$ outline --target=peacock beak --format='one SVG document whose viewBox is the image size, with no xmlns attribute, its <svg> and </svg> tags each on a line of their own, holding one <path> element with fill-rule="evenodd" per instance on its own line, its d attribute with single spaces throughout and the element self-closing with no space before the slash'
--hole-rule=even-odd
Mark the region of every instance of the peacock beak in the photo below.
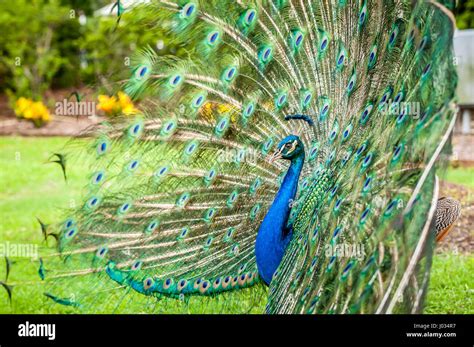
<svg viewBox="0 0 474 347">
<path fill-rule="evenodd" d="M 269 159 L 269 163 L 272 163 L 277 160 L 281 158 L 282 158 L 283 145 L 281 148 L 276 151 L 276 152 L 271 155 Z"/>
</svg>

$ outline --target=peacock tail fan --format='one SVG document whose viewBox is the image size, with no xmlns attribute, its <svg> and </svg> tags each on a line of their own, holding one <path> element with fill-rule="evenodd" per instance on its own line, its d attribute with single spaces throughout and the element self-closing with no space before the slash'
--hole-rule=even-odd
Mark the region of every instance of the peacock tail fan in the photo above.
<svg viewBox="0 0 474 347">
<path fill-rule="evenodd" d="M 431 262 L 432 237 L 429 233 L 437 191 L 435 171 L 437 157 L 446 142 L 454 120 L 453 98 L 456 81 L 451 50 L 453 29 L 449 9 L 436 1 L 313 1 L 303 0 L 229 1 L 160 1 L 142 5 L 155 14 L 157 22 L 188 51 L 185 57 L 159 56 L 151 49 L 143 50 L 136 58 L 125 92 L 140 103 L 140 114 L 119 117 L 94 127 L 83 135 L 92 139 L 71 147 L 67 162 L 91 168 L 81 206 L 69 209 L 63 222 L 50 229 L 58 238 L 57 252 L 44 254 L 38 271 L 46 286 L 45 301 L 91 312 L 110 312 L 117 308 L 145 312 L 199 312 L 235 310 L 252 312 L 268 294 L 267 312 L 408 312 L 421 310 Z M 254 249 L 257 231 L 282 182 L 287 165 L 267 160 L 279 141 L 290 134 L 298 135 L 305 147 L 306 157 L 290 219 L 294 234 L 268 292 L 259 278 Z M 298 119 L 284 120 L 293 114 L 310 116 L 313 127 Z M 345 244 L 359 249 L 347 256 L 336 253 Z"/>
</svg>

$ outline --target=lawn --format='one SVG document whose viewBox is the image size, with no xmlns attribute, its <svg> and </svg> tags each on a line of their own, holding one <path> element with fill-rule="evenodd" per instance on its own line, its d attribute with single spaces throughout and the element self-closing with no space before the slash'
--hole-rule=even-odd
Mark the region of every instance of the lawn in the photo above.
<svg viewBox="0 0 474 347">
<path fill-rule="evenodd" d="M 449 182 L 460 184 L 470 188 L 474 188 L 474 167 L 458 167 L 456 168 L 448 168 L 448 169 L 443 178 L 445 180 Z"/>
<path fill-rule="evenodd" d="M 36 216 L 47 223 L 59 220 L 62 208 L 72 204 L 80 204 L 81 191 L 87 180 L 80 167 L 72 167 L 68 172 L 68 184 L 65 183 L 59 165 L 47 163 L 52 152 L 60 150 L 68 139 L 62 138 L 37 138 L 3 137 L 0 140 L 0 179 L 2 183 L 0 191 L 0 241 L 18 244 L 26 243 L 44 245 L 40 228 Z M 473 289 L 474 255 L 459 255 L 444 253 L 435 255 L 426 311 L 428 313 L 474 313 Z M 155 311 L 168 313 L 203 312 L 221 310 L 228 313 L 247 311 L 253 313 L 263 312 L 266 298 L 264 287 L 246 289 L 236 294 L 227 294 L 224 299 L 217 302 L 206 299 L 191 298 L 191 305 L 187 306 L 182 303 L 168 300 L 157 302 L 132 293 L 126 300 L 122 301 L 119 293 L 116 294 L 116 300 L 110 299 L 106 302 L 101 303 L 99 312 L 114 312 L 119 313 L 146 312 L 151 304 Z M 0 313 L 57 313 L 74 312 L 71 308 L 53 304 L 42 295 L 42 287 L 34 282 L 28 285 L 19 285 L 14 288 L 13 306 L 9 305 L 5 290 L 0 290 Z M 33 262 L 17 259 L 11 270 L 10 282 L 18 283 L 28 279 L 37 279 L 37 262 Z M 449 168 L 446 175 L 446 180 L 474 187 L 472 177 L 474 170 L 462 168 L 453 169 Z M 5 268 L 0 259 L 0 282 L 5 277 Z"/>
</svg>

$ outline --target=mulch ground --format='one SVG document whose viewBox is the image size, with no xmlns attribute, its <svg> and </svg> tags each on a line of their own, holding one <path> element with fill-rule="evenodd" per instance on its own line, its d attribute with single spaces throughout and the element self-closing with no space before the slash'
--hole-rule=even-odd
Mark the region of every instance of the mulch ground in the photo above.
<svg viewBox="0 0 474 347">
<path fill-rule="evenodd" d="M 53 115 L 53 120 L 44 126 L 39 128 L 35 127 L 33 123 L 29 121 L 19 119 L 15 117 L 0 117 L 0 136 L 71 136 L 78 135 L 83 130 L 101 119 L 97 117 L 89 117 L 57 116 Z"/>
</svg>

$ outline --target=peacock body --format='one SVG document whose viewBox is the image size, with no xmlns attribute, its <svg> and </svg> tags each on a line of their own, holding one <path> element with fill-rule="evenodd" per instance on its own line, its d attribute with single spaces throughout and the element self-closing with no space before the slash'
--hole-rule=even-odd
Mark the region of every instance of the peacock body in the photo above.
<svg viewBox="0 0 474 347">
<path fill-rule="evenodd" d="M 210 2 L 158 0 L 146 6 L 156 13 L 156 22 L 143 25 L 161 25 L 187 48 L 188 57 L 159 56 L 150 48 L 138 55 L 125 91 L 140 103 L 141 114 L 104 122 L 85 134 L 95 139 L 91 145 L 72 146 L 73 152 L 64 155 L 92 168 L 83 206 L 67 212 L 68 218 L 56 229 L 59 253 L 44 255 L 40 267 L 48 298 L 65 305 L 81 306 L 91 310 L 120 293 L 120 301 L 134 291 L 150 298 L 172 298 L 186 301 L 193 296 L 215 296 L 264 283 L 269 286 L 267 313 L 353 313 L 420 312 L 429 275 L 434 237 L 432 221 L 438 195 L 435 163 L 454 125 L 455 109 L 453 101 L 456 82 L 451 49 L 453 26 L 449 2 L 392 0 L 382 1 L 248 0 Z"/>
</svg>

